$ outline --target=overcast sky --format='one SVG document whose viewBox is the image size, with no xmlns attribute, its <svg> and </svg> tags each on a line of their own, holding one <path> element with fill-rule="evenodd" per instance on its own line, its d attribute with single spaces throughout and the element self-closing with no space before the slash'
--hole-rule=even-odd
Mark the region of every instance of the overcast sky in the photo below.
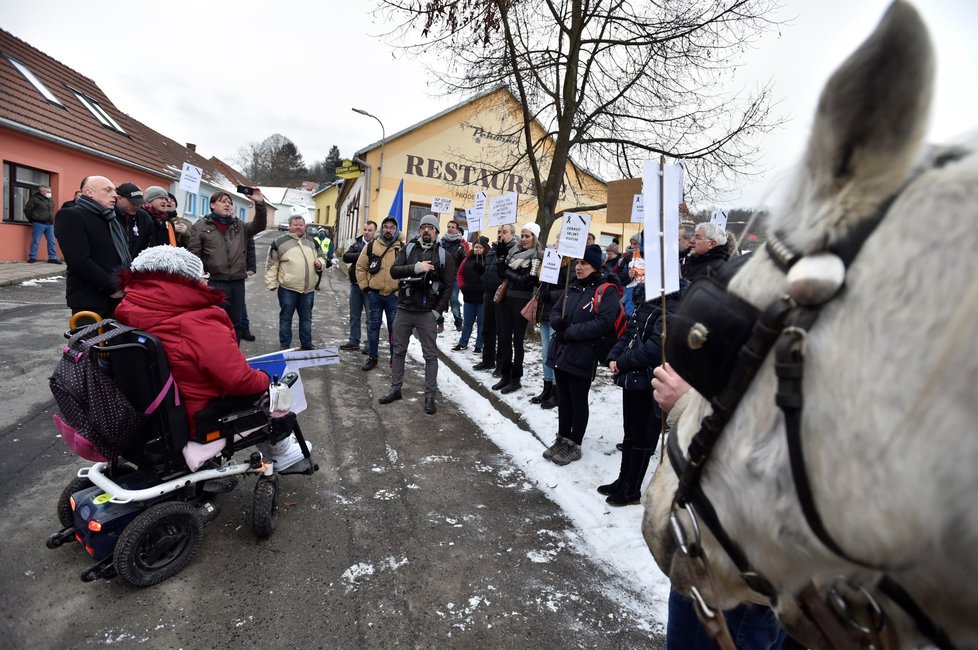
<svg viewBox="0 0 978 650">
<path fill-rule="evenodd" d="M 388 30 L 370 16 L 371 0 L 349 2 L 301 0 L 253 1 L 214 0 L 166 3 L 122 1 L 0 0 L 0 26 L 95 81 L 122 111 L 179 142 L 194 142 L 202 155 L 231 160 L 243 145 L 279 132 L 294 141 L 308 164 L 325 157 L 331 145 L 337 145 L 344 157 L 380 138 L 380 126 L 373 119 L 351 112 L 351 107 L 361 107 L 381 119 L 389 135 L 435 114 L 462 99 L 439 96 L 422 63 L 393 52 L 379 36 Z M 725 203 L 733 207 L 758 203 L 802 152 L 818 93 L 829 74 L 871 31 L 888 4 L 887 0 L 785 0 L 779 18 L 792 21 L 763 39 L 747 56 L 736 77 L 738 87 L 772 80 L 779 113 L 792 119 L 784 128 L 760 141 L 765 153 L 761 177 L 731 191 Z M 978 4 L 972 0 L 920 0 L 915 3 L 929 25 L 937 47 L 939 75 L 931 129 L 932 139 L 944 140 L 978 126 L 975 107 L 978 93 Z"/>
</svg>

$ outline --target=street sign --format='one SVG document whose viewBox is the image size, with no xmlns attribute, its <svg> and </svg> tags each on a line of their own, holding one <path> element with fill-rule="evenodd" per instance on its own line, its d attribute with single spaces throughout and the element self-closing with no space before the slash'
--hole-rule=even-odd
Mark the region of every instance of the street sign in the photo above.
<svg viewBox="0 0 978 650">
<path fill-rule="evenodd" d="M 359 177 L 362 171 L 359 165 L 355 164 L 350 160 L 344 160 L 335 168 L 335 173 L 337 177 L 345 179 L 353 179 Z"/>
</svg>

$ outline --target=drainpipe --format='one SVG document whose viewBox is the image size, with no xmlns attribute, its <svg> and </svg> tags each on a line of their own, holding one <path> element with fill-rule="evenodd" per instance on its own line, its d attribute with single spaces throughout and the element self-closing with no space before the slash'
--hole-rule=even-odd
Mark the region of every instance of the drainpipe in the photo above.
<svg viewBox="0 0 978 650">
<path fill-rule="evenodd" d="M 363 223 L 369 220 L 370 190 L 371 168 L 366 161 L 356 157 L 351 161 L 366 169 L 366 175 L 365 182 L 366 190 L 364 194 L 364 216 Z M 361 225 L 358 221 L 354 233 L 359 232 Z"/>
</svg>

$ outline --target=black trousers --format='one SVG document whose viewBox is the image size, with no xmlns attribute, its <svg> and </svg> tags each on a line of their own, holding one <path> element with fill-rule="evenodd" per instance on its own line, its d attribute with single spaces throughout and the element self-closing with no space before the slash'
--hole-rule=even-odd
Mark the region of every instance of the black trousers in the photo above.
<svg viewBox="0 0 978 650">
<path fill-rule="evenodd" d="M 528 322 L 520 313 L 531 298 L 515 298 L 506 296 L 501 304 L 496 305 L 497 329 L 497 360 L 496 367 L 501 371 L 501 376 L 516 379 L 521 378 L 523 374 L 524 350 L 524 343 Z"/>
<path fill-rule="evenodd" d="M 226 301 L 220 305 L 228 314 L 234 328 L 237 340 L 240 344 L 241 336 L 243 330 L 242 321 L 245 303 L 245 279 L 228 281 L 212 279 L 208 281 L 208 285 L 225 293 Z"/>
<path fill-rule="evenodd" d="M 496 360 L 497 336 L 497 325 L 495 311 L 496 306 L 493 301 L 494 294 L 484 294 L 483 301 L 483 343 L 482 362 L 488 364 L 494 364 Z"/>
<path fill-rule="evenodd" d="M 631 441 L 633 447 L 637 449 L 649 449 L 654 448 L 656 435 L 660 429 L 658 419 L 653 420 L 653 399 L 650 390 L 623 390 L 622 410 L 623 418 L 624 439 Z"/>
<path fill-rule="evenodd" d="M 587 426 L 589 418 L 588 393 L 592 382 L 592 377 L 581 377 L 555 368 L 555 380 L 558 391 L 558 436 L 567 438 L 580 445 L 583 439 Z"/>
</svg>

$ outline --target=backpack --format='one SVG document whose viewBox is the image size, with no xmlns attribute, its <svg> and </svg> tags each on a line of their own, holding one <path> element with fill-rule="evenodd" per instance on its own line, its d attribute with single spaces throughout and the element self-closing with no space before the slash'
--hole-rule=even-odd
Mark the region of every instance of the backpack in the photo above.
<svg viewBox="0 0 978 650">
<path fill-rule="evenodd" d="M 158 406 L 159 398 L 144 414 L 138 412 L 103 366 L 104 362 L 95 346 L 135 330 L 135 328 L 121 325 L 111 320 L 103 320 L 74 333 L 62 351 L 62 356 L 49 380 L 50 387 L 60 412 L 52 416 L 59 432 L 72 451 L 86 459 L 99 462 L 114 461 L 123 451 L 134 443 L 142 428 L 145 418 Z"/>
<path fill-rule="evenodd" d="M 446 253 L 445 249 L 439 241 L 436 244 L 439 254 L 439 262 L 440 268 L 444 268 L 446 260 Z M 415 246 L 415 240 L 408 242 L 405 249 L 405 259 L 409 259 L 414 246 Z"/>
<path fill-rule="evenodd" d="M 598 339 L 594 345 L 597 361 L 603 363 L 614 346 L 627 329 L 628 317 L 622 304 L 620 288 L 613 283 L 607 282 L 599 285 L 595 290 L 593 301 L 593 313 L 597 316 L 601 301 L 608 288 L 614 289 L 618 307 L 617 315 L 613 323 L 612 331 Z"/>
</svg>

